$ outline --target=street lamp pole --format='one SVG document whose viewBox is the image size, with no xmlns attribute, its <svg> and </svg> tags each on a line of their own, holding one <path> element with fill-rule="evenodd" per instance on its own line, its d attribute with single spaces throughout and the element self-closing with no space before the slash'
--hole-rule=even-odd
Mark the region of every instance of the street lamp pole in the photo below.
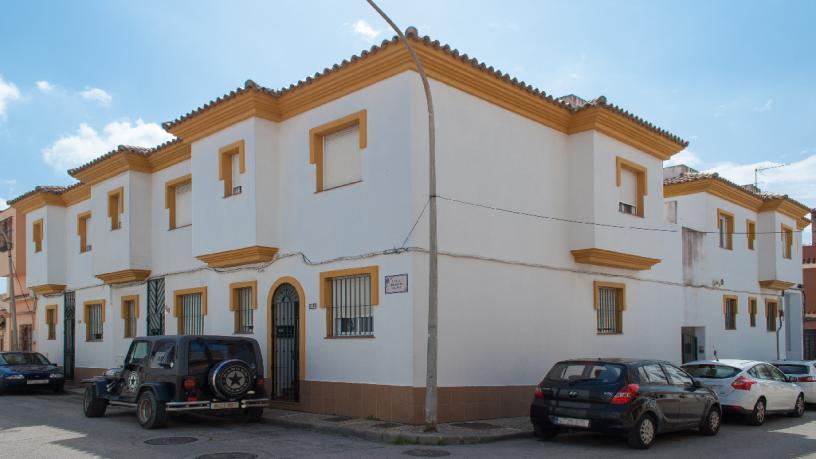
<svg viewBox="0 0 816 459">
<path fill-rule="evenodd" d="M 405 46 L 419 73 L 425 94 L 428 114 L 429 146 L 428 150 L 429 164 L 429 283 L 427 352 L 426 367 L 425 422 L 426 431 L 435 431 L 438 417 L 437 410 L 438 405 L 437 388 L 438 384 L 437 375 L 438 319 L 438 264 L 436 168 L 435 147 L 435 125 L 433 105 L 430 87 L 424 68 L 419 59 L 406 37 L 400 29 L 373 0 L 366 0 L 377 13 L 388 23 L 398 36 L 401 42 Z M 417 35 L 417 30 L 409 26 L 407 33 Z"/>
</svg>

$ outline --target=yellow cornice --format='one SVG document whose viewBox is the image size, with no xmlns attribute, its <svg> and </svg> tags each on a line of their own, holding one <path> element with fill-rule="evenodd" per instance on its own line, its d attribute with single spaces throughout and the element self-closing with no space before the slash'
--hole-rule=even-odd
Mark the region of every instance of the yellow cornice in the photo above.
<svg viewBox="0 0 816 459">
<path fill-rule="evenodd" d="M 804 217 L 802 216 L 809 214 L 810 210 L 809 208 L 793 202 L 789 199 L 783 198 L 777 198 L 765 201 L 760 208 L 760 211 L 776 211 L 798 221 Z"/>
<path fill-rule="evenodd" d="M 179 143 L 172 144 L 155 152 L 148 156 L 148 161 L 151 167 L 151 171 L 154 172 L 161 170 L 189 159 L 191 158 L 191 147 L 190 143 L 184 142 L 177 142 Z"/>
<path fill-rule="evenodd" d="M 596 248 L 587 248 L 589 249 L 572 250 L 571 252 L 576 263 L 635 270 L 647 270 L 662 260 L 651 258 L 619 252 Z"/>
<path fill-rule="evenodd" d="M 732 203 L 753 211 L 758 211 L 764 202 L 761 198 L 746 190 L 738 189 L 738 186 L 731 186 L 713 177 L 709 178 L 674 184 L 664 185 L 664 196 L 665 198 L 687 195 L 696 193 L 705 192 L 721 198 Z"/>
<path fill-rule="evenodd" d="M 765 280 L 759 281 L 760 287 L 768 289 L 779 290 L 784 290 L 794 286 L 796 283 L 779 280 L 773 279 L 775 280 Z"/>
<path fill-rule="evenodd" d="M 273 247 L 255 246 L 221 252 L 202 255 L 195 257 L 205 263 L 211 268 L 222 268 L 231 267 L 248 264 L 267 262 L 271 261 L 277 253 L 278 249 Z"/>
<path fill-rule="evenodd" d="M 61 195 L 51 193 L 43 191 L 37 191 L 16 202 L 11 205 L 19 214 L 23 215 L 41 207 L 49 205 L 64 206 L 64 202 Z"/>
<path fill-rule="evenodd" d="M 44 284 L 40 285 L 34 286 L 29 287 L 31 291 L 37 295 L 51 295 L 63 293 L 65 291 L 66 285 L 56 284 Z"/>
<path fill-rule="evenodd" d="M 430 78 L 566 134 L 595 130 L 664 160 L 685 148 L 685 144 L 671 139 L 611 108 L 596 106 L 574 112 L 552 100 L 547 100 L 527 89 L 516 85 L 510 79 L 501 78 L 432 46 L 417 46 L 415 50 Z M 279 96 L 253 87 L 212 105 L 169 125 L 168 131 L 187 142 L 192 142 L 252 116 L 279 122 L 342 97 L 405 71 L 416 69 L 404 48 L 397 46 L 388 46 L 307 83 L 291 89 Z"/>
<path fill-rule="evenodd" d="M 153 172 L 150 163 L 145 155 L 128 151 L 121 151 L 85 169 L 73 173 L 73 177 L 86 185 L 93 185 L 127 171 L 146 172 Z"/>
<path fill-rule="evenodd" d="M 64 192 L 61 196 L 63 202 L 65 206 L 70 206 L 86 200 L 90 198 L 91 186 L 84 184 L 80 184 Z"/>
<path fill-rule="evenodd" d="M 145 280 L 150 274 L 151 270 L 135 269 L 130 269 L 126 270 L 94 275 L 107 284 L 112 285 L 133 282 L 140 282 Z"/>
</svg>

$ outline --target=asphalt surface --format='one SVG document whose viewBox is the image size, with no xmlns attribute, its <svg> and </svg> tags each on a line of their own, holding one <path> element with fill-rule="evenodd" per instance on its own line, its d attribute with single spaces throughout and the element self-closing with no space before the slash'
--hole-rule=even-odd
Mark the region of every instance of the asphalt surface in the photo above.
<svg viewBox="0 0 816 459">
<path fill-rule="evenodd" d="M 413 445 L 393 445 L 298 429 L 290 429 L 264 424 L 244 424 L 230 419 L 188 414 L 172 418 L 165 429 L 148 431 L 138 426 L 133 411 L 110 407 L 104 418 L 88 419 L 81 414 L 81 396 L 73 394 L 41 394 L 0 395 L 0 458 L 80 458 L 99 457 L 122 458 L 196 458 L 206 454 L 227 453 L 247 453 L 259 458 L 278 457 L 335 457 L 340 458 L 395 457 L 408 458 L 407 452 L 417 450 L 421 453 L 448 453 L 450 457 L 633 457 L 690 457 L 694 459 L 710 457 L 763 458 L 816 457 L 816 410 L 812 406 L 803 418 L 772 417 L 761 427 L 749 427 L 737 419 L 728 419 L 717 437 L 704 437 L 695 432 L 661 435 L 652 449 L 643 452 L 629 449 L 620 437 L 592 434 L 572 434 L 560 436 L 555 442 L 542 442 L 531 438 L 503 441 L 489 444 L 433 447 Z M 191 443 L 175 445 L 150 445 L 144 441 L 187 436 Z"/>
</svg>

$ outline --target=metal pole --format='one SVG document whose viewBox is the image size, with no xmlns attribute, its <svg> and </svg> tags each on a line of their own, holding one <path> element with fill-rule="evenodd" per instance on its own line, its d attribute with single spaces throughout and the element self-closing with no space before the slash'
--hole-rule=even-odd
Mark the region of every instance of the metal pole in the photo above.
<svg viewBox="0 0 816 459">
<path fill-rule="evenodd" d="M 14 276 L 11 245 L 9 245 L 8 255 L 9 277 L 9 284 L 8 289 L 10 302 L 11 332 L 11 350 L 15 351 L 19 349 L 18 344 L 18 337 L 15 294 L 14 287 Z"/>
<path fill-rule="evenodd" d="M 437 412 L 437 382 L 438 316 L 438 260 L 436 182 L 435 137 L 435 126 L 433 105 L 430 87 L 424 68 L 408 40 L 396 24 L 377 6 L 373 0 L 366 0 L 391 27 L 397 34 L 401 42 L 405 46 L 419 73 L 425 94 L 428 114 L 429 144 L 428 152 L 429 158 L 429 285 L 427 350 L 426 367 L 425 425 L 425 431 L 435 431 L 438 417 Z M 415 28 L 409 28 L 408 33 L 418 34 Z"/>
</svg>

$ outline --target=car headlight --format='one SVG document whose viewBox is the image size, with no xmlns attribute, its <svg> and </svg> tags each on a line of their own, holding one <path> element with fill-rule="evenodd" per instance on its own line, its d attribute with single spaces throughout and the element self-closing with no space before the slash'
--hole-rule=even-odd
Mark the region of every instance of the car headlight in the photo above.
<svg viewBox="0 0 816 459">
<path fill-rule="evenodd" d="M 49 378 L 53 379 L 57 379 L 64 378 L 64 375 L 60 373 L 51 373 L 49 376 Z"/>
<path fill-rule="evenodd" d="M 24 376 L 19 374 L 14 374 L 16 375 L 10 375 L 5 377 L 5 379 L 10 380 L 22 380 L 26 378 Z"/>
</svg>

